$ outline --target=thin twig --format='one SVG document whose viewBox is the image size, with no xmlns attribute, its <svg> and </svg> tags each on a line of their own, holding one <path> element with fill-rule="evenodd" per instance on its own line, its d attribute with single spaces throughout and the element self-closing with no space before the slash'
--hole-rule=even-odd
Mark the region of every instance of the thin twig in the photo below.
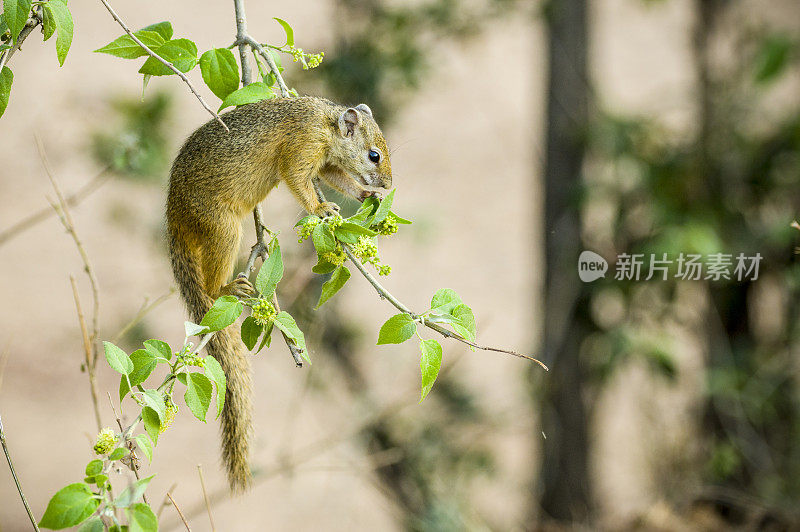
<svg viewBox="0 0 800 532">
<path fill-rule="evenodd" d="M 149 303 L 146 297 L 141 307 L 133 319 L 120 329 L 112 341 L 113 343 L 117 343 L 122 337 L 136 325 L 150 312 L 162 303 L 174 295 L 176 291 L 175 287 L 171 287 L 167 293 L 160 296 L 151 303 Z"/>
<path fill-rule="evenodd" d="M 350 260 L 367 280 L 376 290 L 381 298 L 387 300 L 396 308 L 402 312 L 407 314 L 427 327 L 448 338 L 452 338 L 467 345 L 480 350 L 504 353 L 531 361 L 537 363 L 544 369 L 549 371 L 549 368 L 542 362 L 532 357 L 516 352 L 508 350 L 480 345 L 466 339 L 436 324 L 423 319 L 418 315 L 413 312 L 390 293 L 365 269 L 363 265 L 352 252 L 347 244 L 342 243 L 342 247 Z"/>
<path fill-rule="evenodd" d="M 203 477 L 202 468 L 199 463 L 197 466 L 199 476 L 204 499 L 212 531 L 212 532 L 216 532 L 215 524 L 213 518 L 212 514 L 211 507 Z"/>
<path fill-rule="evenodd" d="M 42 209 L 20 220 L 0 233 L 0 246 L 4 244 L 11 239 L 55 214 L 51 207 L 43 207 Z M 92 179 L 75 192 L 66 198 L 66 203 L 69 207 L 73 207 L 77 205 L 86 197 L 98 189 L 102 185 L 112 177 L 107 174 L 111 167 L 109 165 L 99 173 Z"/>
<path fill-rule="evenodd" d="M 226 131 L 230 131 L 228 127 L 222 120 L 218 114 L 206 103 L 183 72 L 157 54 L 147 46 L 140 40 L 134 34 L 121 19 L 106 0 L 100 0 L 114 19 L 131 38 L 137 44 L 149 55 L 154 58 L 168 68 L 179 77 L 183 80 L 202 105 L 223 127 Z"/>
<path fill-rule="evenodd" d="M 126 445 L 131 453 L 130 469 L 133 471 L 137 481 L 140 480 L 138 460 L 133 452 L 133 448 L 126 440 L 122 443 Z M 108 400 L 114 414 L 117 424 L 121 431 L 121 435 L 124 434 L 124 430 L 120 414 L 116 410 L 109 392 L 107 392 Z M 142 495 L 144 503 L 150 505 L 144 492 Z"/>
<path fill-rule="evenodd" d="M 70 274 L 70 278 L 79 324 L 81 329 L 85 355 L 85 362 L 86 368 L 89 378 L 90 390 L 98 431 L 102 430 L 102 425 L 98 400 L 98 392 L 95 374 L 92 363 L 92 347 L 82 308 L 80 301 L 77 285 L 74 277 Z"/>
<path fill-rule="evenodd" d="M 175 501 L 169 492 L 167 492 L 167 496 L 172 503 L 181 519 L 183 522 L 186 528 L 187 532 L 191 532 L 191 529 L 183 514 Z"/>
<path fill-rule="evenodd" d="M 18 492 L 20 496 L 34 530 L 38 532 L 39 530 L 36 520 L 25 496 L 18 478 L 16 474 L 12 459 L 8 449 L 1 417 L 0 415 L 0 444 L 2 444 L 3 450 L 7 460 L 14 481 Z"/>
<path fill-rule="evenodd" d="M 161 504 L 157 513 L 157 518 L 160 522 L 161 515 L 163 511 L 170 503 L 169 499 L 165 496 Z M 167 492 L 168 493 L 174 492 L 177 487 L 177 483 L 173 483 L 172 485 Z"/>
<path fill-rule="evenodd" d="M 263 57 L 276 79 L 281 92 L 282 96 L 287 98 L 291 96 L 288 88 L 280 73 L 280 71 L 271 54 L 259 43 L 249 35 L 245 35 L 243 39 L 244 43 L 248 44 L 251 48 L 255 50 Z M 237 45 L 241 43 L 242 39 L 237 39 Z"/>
<path fill-rule="evenodd" d="M 92 344 L 92 358 L 89 370 L 93 372 L 96 365 L 98 353 L 95 343 L 98 337 L 99 299 L 99 291 L 97 279 L 86 251 L 77 233 L 69 208 L 56 179 L 55 175 L 50 166 L 41 140 L 37 135 L 35 139 L 40 159 L 57 196 L 59 205 L 53 207 L 65 227 L 72 237 L 84 264 L 85 270 L 90 281 L 92 291 L 93 303 L 92 328 L 89 339 Z"/>
</svg>

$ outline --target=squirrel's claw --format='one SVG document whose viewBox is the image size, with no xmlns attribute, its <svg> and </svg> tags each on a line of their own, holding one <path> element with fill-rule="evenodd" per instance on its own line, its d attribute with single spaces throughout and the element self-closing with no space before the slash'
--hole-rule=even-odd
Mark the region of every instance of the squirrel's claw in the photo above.
<svg viewBox="0 0 800 532">
<path fill-rule="evenodd" d="M 339 213 L 340 207 L 336 203 L 330 202 L 322 202 L 317 208 L 314 213 L 317 217 L 324 218 L 331 216 L 333 216 Z"/>
<path fill-rule="evenodd" d="M 252 284 L 246 276 L 238 276 L 220 289 L 220 295 L 232 295 L 241 298 L 248 298 L 256 295 L 256 291 Z"/>
</svg>

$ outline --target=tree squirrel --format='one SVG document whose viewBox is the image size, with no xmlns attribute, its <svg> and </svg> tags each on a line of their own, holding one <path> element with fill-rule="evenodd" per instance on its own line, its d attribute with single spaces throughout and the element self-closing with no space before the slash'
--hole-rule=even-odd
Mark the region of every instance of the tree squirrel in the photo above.
<svg viewBox="0 0 800 532">
<path fill-rule="evenodd" d="M 230 281 L 241 239 L 241 220 L 255 208 L 282 179 L 305 210 L 322 217 L 334 214 L 340 208 L 332 202 L 319 203 L 312 180 L 318 176 L 344 194 L 359 200 L 378 195 L 376 187 L 389 188 L 392 182 L 391 167 L 386 143 L 369 107 L 363 104 L 349 108 L 315 97 L 269 99 L 242 106 L 221 116 L 230 131 L 226 132 L 218 121 L 211 120 L 196 130 L 183 145 L 172 166 L 166 208 L 169 253 L 175 278 L 192 319 L 198 323 L 220 295 L 252 296 L 254 289 L 244 277 Z M 230 327 L 216 333 L 207 345 L 207 351 L 219 361 L 227 377 L 227 389 L 221 423 L 223 460 L 232 492 L 242 492 L 250 482 L 249 453 L 252 431 L 251 369 L 244 344 Z"/>
</svg>

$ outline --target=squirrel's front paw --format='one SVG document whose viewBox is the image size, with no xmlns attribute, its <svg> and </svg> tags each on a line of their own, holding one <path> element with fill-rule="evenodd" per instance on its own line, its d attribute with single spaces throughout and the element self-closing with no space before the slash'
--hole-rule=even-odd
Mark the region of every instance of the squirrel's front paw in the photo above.
<svg viewBox="0 0 800 532">
<path fill-rule="evenodd" d="M 340 207 L 336 204 L 332 202 L 322 202 L 317 208 L 314 213 L 317 216 L 321 218 L 325 218 L 339 213 Z"/>
<path fill-rule="evenodd" d="M 247 277 L 243 276 L 238 276 L 220 289 L 220 295 L 232 295 L 241 298 L 247 298 L 255 296 L 256 293 L 255 289 Z"/>
<path fill-rule="evenodd" d="M 363 202 L 365 200 L 370 197 L 373 197 L 379 200 L 383 200 L 383 196 L 380 191 L 372 190 L 363 190 L 359 199 Z"/>
</svg>

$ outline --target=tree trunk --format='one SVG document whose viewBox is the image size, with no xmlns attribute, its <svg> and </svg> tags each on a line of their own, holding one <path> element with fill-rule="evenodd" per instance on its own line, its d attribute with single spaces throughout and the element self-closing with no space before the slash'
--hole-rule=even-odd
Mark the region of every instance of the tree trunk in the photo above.
<svg viewBox="0 0 800 532">
<path fill-rule="evenodd" d="M 541 387 L 541 409 L 542 429 L 545 434 L 540 477 L 541 496 L 539 500 L 543 518 L 571 522 L 587 522 L 592 514 L 592 500 L 588 460 L 588 418 L 585 400 L 586 373 L 579 356 L 580 345 L 592 327 L 585 310 L 586 289 L 577 276 L 577 263 L 581 249 L 579 193 L 582 185 L 582 173 L 588 117 L 587 46 L 587 0 L 559 0 L 550 3 L 547 14 L 549 33 L 549 76 L 547 102 L 547 125 L 544 175 L 545 191 L 545 291 L 543 356 L 552 369 L 544 378 L 535 380 Z"/>
</svg>

